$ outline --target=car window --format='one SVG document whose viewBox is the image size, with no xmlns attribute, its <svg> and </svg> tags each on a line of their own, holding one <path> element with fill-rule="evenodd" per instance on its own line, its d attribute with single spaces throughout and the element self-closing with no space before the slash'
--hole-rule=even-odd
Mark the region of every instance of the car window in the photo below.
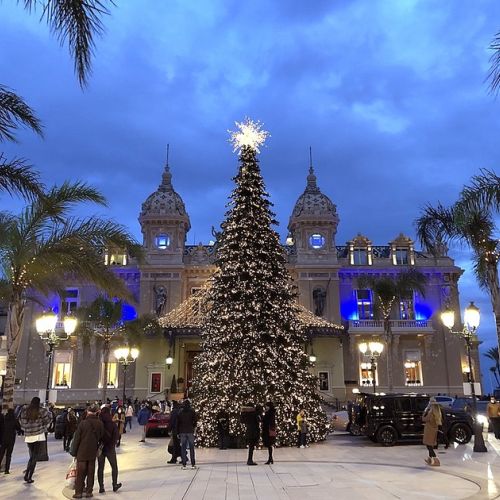
<svg viewBox="0 0 500 500">
<path fill-rule="evenodd" d="M 423 412 L 427 407 L 429 402 L 429 398 L 416 398 L 416 410 L 419 411 Z"/>
<path fill-rule="evenodd" d="M 435 398 L 437 402 L 448 402 L 452 401 L 452 398 L 448 397 L 439 396 L 435 397 Z"/>
<path fill-rule="evenodd" d="M 396 409 L 400 411 L 410 411 L 412 410 L 412 406 L 410 398 L 399 398 L 395 400 Z"/>
</svg>

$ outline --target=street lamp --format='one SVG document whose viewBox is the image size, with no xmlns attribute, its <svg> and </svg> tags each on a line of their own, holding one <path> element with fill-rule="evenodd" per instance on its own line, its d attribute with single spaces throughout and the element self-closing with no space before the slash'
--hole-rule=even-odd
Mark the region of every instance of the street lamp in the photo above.
<svg viewBox="0 0 500 500">
<path fill-rule="evenodd" d="M 171 354 L 171 352 L 170 350 L 165 360 L 165 362 L 167 366 L 168 369 L 170 369 L 172 364 L 173 364 L 173 358 Z"/>
<path fill-rule="evenodd" d="M 487 452 L 482 433 L 482 425 L 477 422 L 477 402 L 474 383 L 474 374 L 472 368 L 471 349 L 474 336 L 480 323 L 480 309 L 471 301 L 468 307 L 465 308 L 464 315 L 464 324 L 461 330 L 453 330 L 455 323 L 455 315 L 453 310 L 448 307 L 441 313 L 441 320 L 444 325 L 452 333 L 458 335 L 464 339 L 466 346 L 468 365 L 468 379 L 470 386 L 472 401 L 474 436 L 474 445 L 473 450 L 476 452 Z"/>
<path fill-rule="evenodd" d="M 126 389 L 126 373 L 127 369 L 130 364 L 134 363 L 139 355 L 139 350 L 136 348 L 131 348 L 127 346 L 125 347 L 117 348 L 114 352 L 115 357 L 119 363 L 123 366 L 124 377 L 123 384 L 123 391 L 122 404 L 125 405 Z"/>
<path fill-rule="evenodd" d="M 376 392 L 376 359 L 380 356 L 383 351 L 384 345 L 380 342 L 374 341 L 366 343 L 365 341 L 357 345 L 361 354 L 369 356 L 370 360 L 370 370 L 372 374 L 373 391 Z"/>
<path fill-rule="evenodd" d="M 46 354 L 49 360 L 46 387 L 45 403 L 49 404 L 50 381 L 52 370 L 52 366 L 54 349 L 56 348 L 61 340 L 65 340 L 74 333 L 77 325 L 77 319 L 72 316 L 66 316 L 63 321 L 65 337 L 61 337 L 56 334 L 56 326 L 58 319 L 57 315 L 52 310 L 44 313 L 35 321 L 36 329 L 42 341 L 44 341 L 47 346 L 47 350 Z"/>
</svg>

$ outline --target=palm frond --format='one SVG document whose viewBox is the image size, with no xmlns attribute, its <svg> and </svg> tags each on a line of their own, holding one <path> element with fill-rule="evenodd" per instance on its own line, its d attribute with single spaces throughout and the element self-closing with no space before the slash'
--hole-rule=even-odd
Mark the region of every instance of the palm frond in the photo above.
<svg viewBox="0 0 500 500">
<path fill-rule="evenodd" d="M 104 29 L 101 18 L 110 13 L 108 5 L 114 5 L 113 0 L 45 0 L 41 1 L 33 0 L 24 0 L 25 8 L 30 11 L 35 10 L 38 4 L 43 4 L 42 19 L 46 20 L 52 31 L 62 45 L 67 41 L 70 53 L 74 61 L 75 72 L 82 87 L 86 85 L 92 70 L 92 58 L 95 45 L 95 37 L 103 35 Z"/>
<path fill-rule="evenodd" d="M 399 274 L 395 280 L 395 287 L 397 296 L 402 298 L 407 296 L 413 293 L 413 292 L 417 292 L 424 297 L 426 289 L 427 279 L 425 275 L 419 271 L 415 269 L 410 269 L 407 271 L 405 271 Z"/>
<path fill-rule="evenodd" d="M 500 30 L 494 37 L 489 47 L 493 52 L 490 58 L 490 68 L 489 73 L 487 79 L 490 84 L 490 91 L 495 94 L 499 93 L 500 87 Z"/>
<path fill-rule="evenodd" d="M 493 347 L 489 349 L 483 354 L 486 356 L 486 357 L 496 362 L 500 362 L 499 350 L 498 347 Z"/>
<path fill-rule="evenodd" d="M 21 126 L 29 128 L 39 135 L 43 136 L 41 121 L 36 116 L 32 108 L 19 96 L 5 86 L 0 85 L 0 141 L 8 140 L 16 143 L 16 138 L 14 133 Z"/>
<path fill-rule="evenodd" d="M 28 199 L 34 199 L 43 195 L 43 185 L 40 180 L 39 175 L 24 159 L 18 158 L 9 161 L 0 154 L 0 190 L 3 190 L 10 194 L 18 193 Z"/>
<path fill-rule="evenodd" d="M 461 193 L 458 205 L 463 207 L 462 209 L 466 211 L 473 210 L 500 211 L 500 177 L 495 172 L 485 169 L 481 169 L 479 174 L 472 177 L 471 184 L 464 187 Z"/>
<path fill-rule="evenodd" d="M 417 238 L 424 249 L 436 254 L 439 244 L 445 243 L 458 237 L 458 233 L 454 224 L 454 215 L 452 210 L 438 203 L 437 208 L 430 205 L 425 206 L 420 217 L 415 221 Z"/>
</svg>

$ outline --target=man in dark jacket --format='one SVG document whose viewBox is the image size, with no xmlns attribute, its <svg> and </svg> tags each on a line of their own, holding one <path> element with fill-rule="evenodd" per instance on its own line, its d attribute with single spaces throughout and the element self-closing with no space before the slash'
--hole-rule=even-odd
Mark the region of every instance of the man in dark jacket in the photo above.
<svg viewBox="0 0 500 500">
<path fill-rule="evenodd" d="M 66 417 L 66 423 L 64 437 L 64 445 L 65 451 L 69 452 L 71 442 L 76 431 L 78 424 L 78 420 L 77 416 L 75 412 L 72 408 L 69 408 Z"/>
<path fill-rule="evenodd" d="M 16 435 L 20 431 L 20 427 L 15 417 L 13 408 L 8 410 L 5 416 L 0 412 L 0 464 L 1 464 L 5 454 L 5 474 L 10 474 L 10 469 L 11 457 L 15 443 Z"/>
<path fill-rule="evenodd" d="M 196 469 L 195 459 L 194 438 L 194 434 L 197 422 L 197 416 L 190 404 L 190 400 L 185 400 L 177 417 L 175 432 L 179 437 L 181 446 L 182 469 L 186 469 L 187 459 L 187 448 L 189 445 L 190 453 L 191 468 Z"/>
<path fill-rule="evenodd" d="M 246 406 L 242 407 L 240 418 L 241 423 L 245 425 L 246 429 L 245 436 L 248 447 L 248 452 L 247 465 L 252 466 L 258 465 L 253 460 L 253 452 L 258 443 L 260 435 L 260 415 L 253 403 L 248 403 Z"/>
<path fill-rule="evenodd" d="M 86 497 L 91 497 L 94 483 L 95 465 L 99 446 L 103 439 L 104 433 L 104 425 L 97 417 L 98 407 L 94 405 L 87 408 L 86 417 L 79 425 L 74 435 L 70 453 L 77 461 L 77 473 L 73 498 L 82 498 L 85 481 L 86 478 Z"/>
<path fill-rule="evenodd" d="M 223 408 L 219 410 L 216 417 L 217 423 L 218 441 L 219 449 L 224 450 L 222 449 L 227 449 L 229 440 L 229 415 L 227 411 Z"/>
<path fill-rule="evenodd" d="M 172 435 L 172 447 L 168 450 L 172 457 L 167 463 L 172 464 L 177 464 L 177 458 L 181 456 L 181 450 L 180 441 L 178 436 L 176 432 L 177 418 L 180 410 L 178 401 L 172 401 L 172 410 L 170 414 L 169 429 Z"/>
<path fill-rule="evenodd" d="M 139 425 L 143 426 L 142 437 L 143 438 L 139 441 L 141 442 L 145 442 L 146 436 L 146 426 L 151 416 L 151 410 L 150 410 L 148 405 L 144 404 L 142 404 L 141 408 L 138 413 L 137 416 L 137 420 Z"/>
<path fill-rule="evenodd" d="M 116 453 L 116 445 L 119 439 L 119 431 L 117 425 L 113 421 L 109 407 L 106 406 L 102 408 L 99 416 L 104 426 L 103 448 L 102 453 L 98 458 L 98 481 L 100 486 L 99 493 L 105 493 L 104 482 L 104 472 L 105 460 L 107 459 L 111 467 L 112 473 L 112 485 L 114 493 L 123 485 L 118 482 L 118 469 Z"/>
</svg>

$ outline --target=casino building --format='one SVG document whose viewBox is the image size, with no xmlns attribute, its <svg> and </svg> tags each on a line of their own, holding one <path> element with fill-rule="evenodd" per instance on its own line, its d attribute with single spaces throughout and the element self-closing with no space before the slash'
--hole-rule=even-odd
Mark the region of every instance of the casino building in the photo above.
<svg viewBox="0 0 500 500">
<path fill-rule="evenodd" d="M 410 268 L 416 268 L 427 277 L 426 293 L 398 297 L 391 323 L 393 333 L 392 360 L 394 391 L 461 394 L 468 375 L 463 342 L 444 329 L 439 320 L 439 312 L 447 306 L 452 307 L 460 318 L 458 282 L 462 271 L 446 253 L 446 249 L 437 257 L 419 251 L 409 237 L 399 233 L 386 246 L 371 242 L 369 235 L 353 234 L 352 239 L 341 245 L 336 240 L 339 217 L 335 204 L 320 190 L 315 173 L 311 166 L 304 190 L 297 199 L 288 223 L 289 235 L 284 245 L 290 273 L 297 288 L 308 339 L 303 348 L 316 358 L 312 369 L 318 376 L 318 391 L 327 399 L 344 401 L 351 398 L 354 390 L 372 391 L 372 374 L 369 358 L 358 349 L 360 342 L 384 341 L 382 321 L 377 318 L 372 290 L 357 287 L 358 278 L 363 275 L 392 276 Z M 214 247 L 210 245 L 186 245 L 186 236 L 190 228 L 190 219 L 182 198 L 174 189 L 169 165 L 164 168 L 159 186 L 142 204 L 139 219 L 143 236 L 145 263 L 139 264 L 120 251 L 106 251 L 102 257 L 126 283 L 136 298 L 137 306 L 126 305 L 123 317 L 125 321 L 144 314 L 157 314 L 165 326 L 164 335 L 144 336 L 137 360 L 126 371 L 126 395 L 162 399 L 170 394 L 174 374 L 179 392 L 188 388 L 193 378 L 193 361 L 200 349 L 198 332 L 202 325 L 197 294 L 202 294 L 204 285 L 214 271 L 213 256 Z M 42 306 L 35 304 L 26 311 L 25 332 L 18 357 L 15 399 L 19 402 L 28 401 L 49 383 L 57 392 L 57 402 L 62 404 L 100 399 L 104 370 L 100 340 L 94 336 L 88 338 L 72 337 L 60 343 L 54 353 L 52 370 L 49 374 L 45 347 L 34 327 L 35 319 L 41 314 Z M 100 293 L 93 285 L 68 281 L 65 301 L 53 296 L 47 304 L 61 316 L 93 301 Z M 107 369 L 108 397 L 122 394 L 124 379 L 120 365 L 112 355 Z M 377 390 L 387 391 L 387 348 L 377 360 L 376 380 Z M 5 310 L 0 310 L 0 375 L 5 367 Z M 481 377 L 476 342 L 473 369 L 477 380 Z"/>
</svg>

